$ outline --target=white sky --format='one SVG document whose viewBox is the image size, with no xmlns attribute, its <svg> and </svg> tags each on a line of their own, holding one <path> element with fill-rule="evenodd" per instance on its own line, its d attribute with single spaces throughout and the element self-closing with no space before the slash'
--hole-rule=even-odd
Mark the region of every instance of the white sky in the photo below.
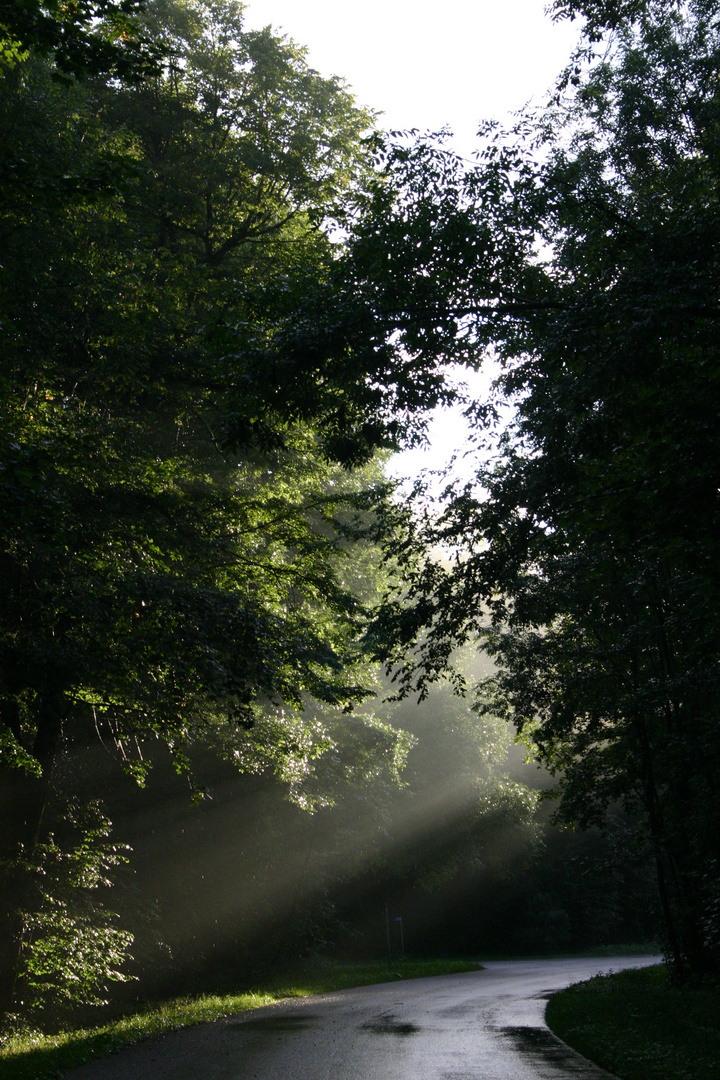
<svg viewBox="0 0 720 1080">
<path fill-rule="evenodd" d="M 342 76 L 356 97 L 357 104 L 382 113 L 379 123 L 385 128 L 435 130 L 447 125 L 455 132 L 455 149 L 470 156 L 480 119 L 505 119 L 531 99 L 540 102 L 569 58 L 578 37 L 577 24 L 554 23 L 544 14 L 545 0 L 309 0 L 246 0 L 245 23 L 249 29 L 271 26 L 308 49 L 308 62 L 325 76 Z M 392 471 L 397 475 L 416 472 L 421 466 L 438 467 L 463 441 L 465 430 L 461 416 L 444 413 L 432 422 L 429 452 L 398 455 Z"/>
</svg>

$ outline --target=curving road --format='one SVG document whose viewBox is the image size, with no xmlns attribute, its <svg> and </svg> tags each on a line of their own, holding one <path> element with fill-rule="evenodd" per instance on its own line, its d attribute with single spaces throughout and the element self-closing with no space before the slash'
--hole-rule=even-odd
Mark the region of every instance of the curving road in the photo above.
<svg viewBox="0 0 720 1080">
<path fill-rule="evenodd" d="M 609 1075 L 576 1054 L 549 1032 L 543 1021 L 546 1000 L 552 992 L 600 972 L 658 962 L 652 957 L 489 962 L 483 971 L 376 985 L 278 1004 L 153 1039 L 67 1074 L 69 1080 L 572 1080 L 598 1080 Z"/>
</svg>

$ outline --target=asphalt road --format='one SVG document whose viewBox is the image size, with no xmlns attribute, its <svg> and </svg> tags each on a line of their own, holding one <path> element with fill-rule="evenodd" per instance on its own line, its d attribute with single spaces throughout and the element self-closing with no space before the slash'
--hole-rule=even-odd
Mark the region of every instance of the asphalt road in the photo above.
<svg viewBox="0 0 720 1080">
<path fill-rule="evenodd" d="M 68 1080 L 572 1080 L 598 1080 L 609 1075 L 574 1053 L 549 1031 L 543 1021 L 546 999 L 556 990 L 600 972 L 655 963 L 651 957 L 490 962 L 483 971 L 376 985 L 278 1004 L 153 1039 L 68 1073 Z"/>
</svg>

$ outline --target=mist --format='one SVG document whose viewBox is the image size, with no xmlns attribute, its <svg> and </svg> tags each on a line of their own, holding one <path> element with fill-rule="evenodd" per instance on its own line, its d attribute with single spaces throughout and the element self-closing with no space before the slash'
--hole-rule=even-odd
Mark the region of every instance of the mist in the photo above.
<svg viewBox="0 0 720 1080">
<path fill-rule="evenodd" d="M 138 980 L 117 987 L 117 1002 L 208 988 L 220 990 L 252 985 L 267 974 L 307 958 L 376 959 L 400 954 L 400 917 L 406 952 L 411 955 L 515 955 L 645 940 L 654 933 L 652 887 L 643 854 L 624 844 L 621 814 L 608 835 L 563 833 L 549 824 L 553 804 L 541 798 L 551 781 L 515 742 L 510 727 L 472 712 L 472 697 L 458 697 L 449 686 L 439 686 L 422 702 L 374 702 L 375 715 L 409 733 L 413 741 L 399 785 L 387 777 L 368 783 L 336 781 L 330 804 L 309 812 L 290 800 L 287 789 L 270 774 L 244 775 L 205 748 L 190 754 L 195 781 L 207 794 L 194 804 L 187 780 L 176 773 L 169 753 L 159 746 L 152 756 L 152 779 L 144 790 L 119 771 L 117 761 L 100 746 L 74 749 L 63 767 L 88 798 L 101 798 L 112 821 L 114 839 L 133 848 L 129 859 L 107 900 L 135 936 L 132 971 Z M 487 658 L 472 659 L 472 677 L 487 671 Z"/>
</svg>

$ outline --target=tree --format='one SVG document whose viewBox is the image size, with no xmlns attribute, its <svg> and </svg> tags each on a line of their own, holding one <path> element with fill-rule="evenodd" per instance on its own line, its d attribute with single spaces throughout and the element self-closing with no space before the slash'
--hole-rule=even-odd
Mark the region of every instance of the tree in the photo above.
<svg viewBox="0 0 720 1080">
<path fill-rule="evenodd" d="M 429 546 L 458 551 L 451 567 L 432 555 L 406 577 L 402 597 L 377 625 L 391 659 L 425 630 L 405 679 L 421 687 L 443 667 L 456 640 L 475 634 L 496 659 L 498 673 L 480 685 L 479 707 L 512 720 L 559 779 L 561 817 L 581 825 L 598 822 L 616 800 L 642 815 L 653 844 L 669 954 L 678 974 L 715 969 L 720 810 L 718 795 L 720 634 L 717 558 L 718 273 L 718 96 L 715 76 L 720 56 L 714 5 L 698 2 L 679 12 L 661 5 L 639 16 L 635 27 L 623 24 L 607 57 L 592 62 L 554 105 L 522 122 L 513 142 L 491 137 L 480 169 L 466 181 L 465 196 L 482 204 L 499 258 L 497 272 L 468 314 L 477 336 L 495 348 L 503 367 L 496 389 L 515 409 L 493 461 L 484 460 L 473 483 L 454 491 L 438 521 L 408 522 L 408 559 Z"/>
<path fill-rule="evenodd" d="M 599 41 L 605 34 L 634 23 L 646 16 L 655 13 L 661 15 L 669 10 L 680 8 L 676 0 L 557 0 L 549 7 L 554 20 L 585 18 L 583 36 L 591 43 Z"/>
<path fill-rule="evenodd" d="M 130 978 L 124 969 L 134 936 L 116 925 L 118 916 L 94 897 L 97 892 L 114 884 L 111 875 L 119 864 L 128 861 L 122 846 L 109 843 L 110 823 L 97 803 L 91 802 L 81 806 L 75 798 L 62 807 L 63 827 L 73 833 L 71 842 L 66 836 L 62 845 L 52 833 L 27 856 L 26 873 L 31 885 L 25 896 L 27 905 L 22 912 L 22 933 L 18 977 L 17 1009 L 25 1017 L 32 1015 L 36 1022 L 46 1017 L 56 1022 L 69 1014 L 79 1005 L 106 1005 L 109 982 L 126 982 Z"/>
<path fill-rule="evenodd" d="M 315 429 L 326 406 L 289 380 L 284 391 L 269 371 L 272 340 L 308 279 L 326 278 L 335 250 L 321 226 L 332 218 L 332 199 L 361 166 L 360 136 L 369 121 L 341 87 L 310 72 L 298 51 L 266 34 L 243 35 L 240 8 L 190 6 L 147 15 L 156 42 L 164 32 L 171 57 L 151 81 L 58 83 L 50 63 L 33 57 L 3 73 L 3 324 L 8 348 L 2 378 L 2 595 L 0 617 L 3 787 L 2 1006 L 8 1008 L 23 931 L 17 916 L 30 886 L 22 869 L 39 838 L 54 759 L 63 744 L 101 734 L 140 782 L 146 777 L 142 742 L 162 738 L 184 771 L 187 745 L 198 739 L 213 742 L 244 768 L 272 767 L 297 774 L 331 741 L 304 708 L 315 697 L 340 711 L 368 695 L 357 640 L 362 604 L 342 582 L 342 566 L 362 529 L 353 519 L 382 494 L 376 477 L 351 477 L 327 460 Z"/>
<path fill-rule="evenodd" d="M 139 79 L 159 62 L 159 53 L 139 31 L 137 17 L 144 5 L 138 0 L 91 0 L 69 6 L 53 0 L 3 0 L 0 4 L 0 68 L 14 65 L 27 57 L 30 51 L 51 56 L 59 77 L 69 79 L 101 74 L 116 74 Z"/>
<path fill-rule="evenodd" d="M 395 522 L 384 482 L 370 464 L 376 451 L 420 436 L 424 410 L 449 397 L 437 356 L 465 360 L 473 348 L 445 300 L 454 260 L 467 259 L 477 230 L 451 196 L 439 218 L 434 207 L 456 162 L 430 145 L 387 147 L 342 85 L 309 70 L 301 50 L 264 32 L 245 33 L 239 4 L 157 2 L 137 23 L 164 60 L 142 76 L 96 67 L 81 82 L 57 78 L 59 57 L 34 54 L 2 71 L 0 221 L 3 240 L 0 310 L 6 347 L 2 374 L 0 567 L 7 586 L 0 597 L 0 746 L 3 766 L 2 915 L 4 926 L 0 1005 L 7 1009 L 21 948 L 21 909 L 30 886 L 18 856 L 39 844 L 53 764 L 62 747 L 101 737 L 140 783 L 149 773 L 146 746 L 161 740 L 190 779 L 188 747 L 211 744 L 246 770 L 272 769 L 308 804 L 322 798 L 318 757 L 349 745 L 361 775 L 398 769 L 403 736 L 370 719 L 341 723 L 342 716 L 373 691 L 362 634 L 370 606 L 348 565 Z"/>
</svg>

